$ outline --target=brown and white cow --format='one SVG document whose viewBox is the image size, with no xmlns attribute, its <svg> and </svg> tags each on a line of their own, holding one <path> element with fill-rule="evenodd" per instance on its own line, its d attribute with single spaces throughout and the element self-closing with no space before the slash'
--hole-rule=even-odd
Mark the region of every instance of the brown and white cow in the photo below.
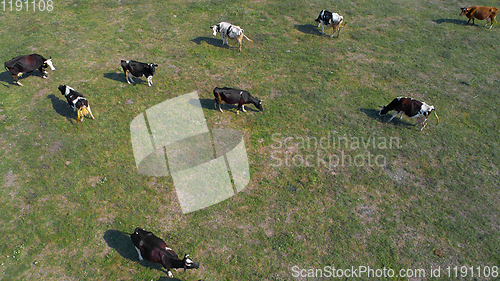
<svg viewBox="0 0 500 281">
<path fill-rule="evenodd" d="M 389 122 L 399 114 L 401 114 L 400 119 L 403 117 L 403 114 L 411 118 L 417 118 L 417 122 L 413 126 L 417 125 L 418 123 L 422 124 L 422 128 L 419 130 L 421 131 L 425 128 L 427 119 L 432 111 L 435 113 L 437 120 L 436 126 L 439 122 L 439 117 L 438 117 L 434 107 L 427 104 L 411 98 L 403 97 L 397 97 L 389 104 L 387 106 L 383 106 L 379 114 L 381 116 L 386 115 L 390 111 L 394 110 L 394 113 L 388 122 Z"/>
<path fill-rule="evenodd" d="M 239 52 L 241 52 L 241 48 L 242 42 L 243 37 L 252 42 L 254 42 L 252 40 L 247 37 L 244 33 L 244 30 L 240 28 L 240 27 L 227 22 L 221 22 L 216 25 L 209 27 L 211 28 L 213 32 L 213 36 L 215 36 L 218 31 L 221 35 L 223 40 L 222 45 L 227 44 L 228 46 L 228 40 L 229 38 L 233 38 L 238 45 Z"/>
<path fill-rule="evenodd" d="M 482 20 L 486 19 L 486 24 L 483 26 L 486 26 L 490 21 L 490 26 L 489 28 L 490 30 L 495 22 L 495 18 L 498 13 L 499 9 L 497 7 L 477 6 L 473 6 L 469 7 L 461 7 L 461 11 L 460 16 L 462 15 L 466 15 L 469 19 L 466 24 L 467 26 L 472 19 L 472 24 L 474 24 L 474 19 L 476 18 L 480 20 Z"/>
<path fill-rule="evenodd" d="M 9 61 L 5 62 L 4 65 L 5 69 L 10 72 L 15 83 L 20 86 L 24 86 L 18 81 L 18 77 L 22 76 L 23 73 L 29 73 L 34 71 L 38 69 L 42 74 L 42 78 L 47 78 L 45 69 L 49 67 L 52 71 L 56 70 L 52 64 L 51 58 L 46 59 L 42 56 L 38 54 L 32 54 L 20 56 L 13 58 Z"/>
<path fill-rule="evenodd" d="M 186 254 L 182 260 L 178 258 L 177 254 L 170 248 L 166 244 L 163 240 L 152 233 L 141 228 L 136 228 L 134 232 L 131 235 L 131 239 L 136 249 L 139 256 L 139 260 L 141 261 L 145 259 L 150 262 L 156 263 L 160 263 L 167 271 L 169 278 L 173 278 L 173 274 L 169 270 L 173 268 L 184 268 L 184 270 L 189 269 L 199 268 L 199 263 L 194 262 L 188 257 L 190 256 Z"/>
</svg>

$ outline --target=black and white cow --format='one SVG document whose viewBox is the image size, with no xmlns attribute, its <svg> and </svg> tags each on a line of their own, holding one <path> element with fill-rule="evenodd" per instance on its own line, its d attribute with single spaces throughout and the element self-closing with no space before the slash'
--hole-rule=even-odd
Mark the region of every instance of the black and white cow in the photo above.
<svg viewBox="0 0 500 281">
<path fill-rule="evenodd" d="M 228 44 L 228 39 L 230 38 L 234 39 L 237 44 L 238 42 L 238 46 L 239 52 L 241 52 L 241 48 L 242 42 L 243 37 L 252 42 L 254 42 L 252 40 L 247 37 L 244 33 L 244 30 L 240 28 L 240 27 L 227 22 L 221 22 L 216 25 L 210 27 L 213 31 L 213 36 L 217 36 L 216 35 L 218 31 L 222 37 L 223 43 L 222 41 L 222 45 L 227 44 Z"/>
<path fill-rule="evenodd" d="M 158 67 L 158 64 L 150 63 L 145 63 L 139 62 L 132 60 L 121 60 L 121 66 L 124 71 L 126 76 L 126 80 L 129 84 L 134 82 L 131 75 L 138 77 L 146 77 L 148 82 L 148 87 L 153 85 L 152 79 L 155 72 L 155 67 Z"/>
<path fill-rule="evenodd" d="M 167 271 L 169 278 L 173 278 L 173 274 L 169 270 L 173 268 L 177 269 L 178 268 L 190 269 L 199 268 L 199 263 L 193 262 L 186 253 L 182 260 L 178 258 L 177 254 L 170 248 L 166 244 L 163 240 L 152 233 L 141 228 L 136 228 L 134 232 L 131 235 L 131 239 L 136 249 L 139 256 L 139 260 L 141 261 L 145 259 L 150 262 L 156 263 L 160 263 Z"/>
<path fill-rule="evenodd" d="M 214 107 L 219 109 L 220 112 L 223 112 L 220 105 L 221 103 L 234 104 L 238 104 L 237 114 L 239 114 L 239 110 L 246 112 L 244 108 L 244 104 L 252 103 L 255 107 L 261 111 L 263 111 L 262 101 L 255 98 L 247 91 L 243 90 L 224 87 L 225 88 L 221 88 L 215 87 L 213 92 L 215 99 Z"/>
<path fill-rule="evenodd" d="M 84 96 L 77 92 L 72 88 L 68 86 L 64 85 L 59 85 L 58 89 L 60 90 L 61 94 L 65 96 L 70 107 L 75 111 L 77 111 L 77 122 L 83 121 L 83 117 L 90 115 L 91 119 L 95 119 L 90 108 L 89 104 L 87 100 Z"/>
<path fill-rule="evenodd" d="M 417 118 L 417 122 L 413 126 L 417 125 L 418 123 L 422 124 L 422 128 L 419 130 L 421 131 L 425 128 L 427 119 L 433 110 L 436 116 L 437 120 L 436 126 L 439 122 L 439 117 L 438 117 L 434 107 L 427 104 L 411 98 L 403 97 L 396 97 L 391 103 L 386 106 L 384 105 L 379 113 L 380 116 L 386 115 L 390 111 L 394 110 L 394 113 L 388 122 L 389 122 L 399 114 L 400 114 L 400 120 L 403 116 L 403 114 L 411 118 Z"/>
<path fill-rule="evenodd" d="M 335 31 L 338 31 L 337 36 L 339 38 L 341 26 L 342 28 L 343 17 L 336 13 L 333 13 L 326 10 L 321 10 L 319 15 L 317 19 L 315 20 L 318 24 L 318 28 L 321 24 L 322 32 L 322 34 L 326 34 L 324 32 L 324 28 L 325 26 L 334 28 L 333 29 L 333 33 L 330 37 L 331 39 L 334 35 Z"/>
<path fill-rule="evenodd" d="M 42 78 L 47 78 L 45 69 L 49 67 L 53 72 L 55 69 L 52 64 L 51 58 L 46 59 L 42 56 L 38 54 L 30 54 L 16 57 L 4 63 L 4 68 L 10 72 L 16 84 L 23 86 L 18 80 L 18 77 L 22 76 L 23 73 L 29 73 L 34 71 L 38 69 L 42 74 Z"/>
</svg>

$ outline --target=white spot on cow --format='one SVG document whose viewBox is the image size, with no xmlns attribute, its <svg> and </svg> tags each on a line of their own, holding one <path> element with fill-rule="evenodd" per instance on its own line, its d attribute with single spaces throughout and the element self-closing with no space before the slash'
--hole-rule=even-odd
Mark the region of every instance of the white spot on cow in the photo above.
<svg viewBox="0 0 500 281">
<path fill-rule="evenodd" d="M 45 61 L 52 71 L 56 70 L 55 69 L 52 63 L 51 59 L 49 59 Z"/>
<path fill-rule="evenodd" d="M 65 96 L 69 95 L 70 91 L 73 90 L 75 90 L 69 86 L 66 86 L 65 95 Z"/>
<path fill-rule="evenodd" d="M 141 255 L 141 254 L 140 250 L 136 247 L 135 248 L 138 254 L 140 262 L 141 261 L 143 260 L 143 259 Z"/>
</svg>

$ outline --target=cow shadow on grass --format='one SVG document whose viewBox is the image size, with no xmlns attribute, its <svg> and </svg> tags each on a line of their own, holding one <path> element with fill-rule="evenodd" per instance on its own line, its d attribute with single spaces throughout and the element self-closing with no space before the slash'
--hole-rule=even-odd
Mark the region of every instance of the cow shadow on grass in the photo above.
<svg viewBox="0 0 500 281">
<path fill-rule="evenodd" d="M 122 72 L 117 73 L 115 72 L 112 72 L 108 73 L 104 73 L 103 75 L 105 78 L 113 80 L 124 83 L 127 83 L 127 81 L 124 73 Z M 148 84 L 147 81 L 137 77 L 134 77 L 132 78 L 134 82 L 130 83 L 133 85 L 137 84 L 141 84 L 145 83 Z"/>
<path fill-rule="evenodd" d="M 140 261 L 138 257 L 138 254 L 132 241 L 129 234 L 121 231 L 115 230 L 107 230 L 104 235 L 103 238 L 109 247 L 115 250 L 124 258 L 133 262 L 137 262 L 146 267 L 151 269 L 155 269 L 165 273 L 168 273 L 162 268 L 161 264 L 157 264 L 149 262 L 144 260 Z M 177 280 L 175 279 L 165 279 L 168 280 Z"/>
<path fill-rule="evenodd" d="M 311 24 L 297 25 L 296 23 L 295 27 L 297 30 L 303 33 L 307 34 L 318 35 L 322 35 L 320 31 L 318 29 L 316 25 Z"/>
<path fill-rule="evenodd" d="M 203 99 L 199 98 L 201 99 L 190 99 L 188 103 L 194 106 L 198 107 L 199 105 L 197 101 L 199 100 L 200 104 L 201 104 L 201 108 L 208 109 L 214 109 L 214 99 Z"/>
<path fill-rule="evenodd" d="M 458 25 L 463 25 L 467 22 L 463 20 L 453 19 L 438 19 L 436 20 L 431 20 L 434 22 L 438 24 L 449 23 L 455 24 Z"/>
<path fill-rule="evenodd" d="M 389 123 L 388 121 L 392 115 L 393 114 L 389 114 L 382 116 L 379 115 L 380 110 L 378 109 L 369 109 L 364 108 L 360 109 L 364 114 L 373 119 L 375 119 L 381 123 Z M 413 123 L 409 123 L 403 120 L 398 117 L 395 117 L 390 123 L 394 124 L 396 126 L 414 127 Z"/>
<path fill-rule="evenodd" d="M 1 83 L 1 84 L 6 87 L 10 87 L 10 85 L 14 85 L 13 79 L 9 71 L 5 71 L 5 72 L 0 73 L 0 81 L 4 82 L 7 84 Z"/>
<path fill-rule="evenodd" d="M 222 47 L 222 40 L 211 37 L 197 37 L 191 40 L 191 41 L 199 45 L 203 42 L 205 42 L 210 45 L 218 47 Z"/>
<path fill-rule="evenodd" d="M 14 81 L 10 72 L 9 71 L 5 71 L 5 72 L 0 73 L 0 81 L 5 82 L 8 84 L 1 83 L 2 85 L 6 87 L 10 87 L 10 85 L 13 85 L 18 86 Z M 22 73 L 24 74 L 20 77 L 18 77 L 19 82 L 23 83 L 22 82 L 22 80 L 31 76 L 36 76 L 40 78 L 42 77 L 42 74 L 37 70 L 34 71 L 29 73 Z"/>
<path fill-rule="evenodd" d="M 380 110 L 370 108 L 370 109 L 363 108 L 359 110 L 364 113 L 364 114 L 373 119 L 379 119 L 379 121 L 381 121 L 383 120 L 383 116 L 379 116 L 379 114 L 378 114 Z"/>
<path fill-rule="evenodd" d="M 74 111 L 68 104 L 65 100 L 62 100 L 53 94 L 51 94 L 46 97 L 51 100 L 52 106 L 55 111 L 60 115 L 64 117 L 68 120 L 72 122 L 74 117 L 76 120 L 76 115 Z"/>
<path fill-rule="evenodd" d="M 120 82 L 127 82 L 126 79 L 125 74 L 122 72 L 119 73 L 115 72 L 108 72 L 110 73 L 105 73 L 103 74 L 104 78 L 110 79 L 113 80 Z"/>
</svg>

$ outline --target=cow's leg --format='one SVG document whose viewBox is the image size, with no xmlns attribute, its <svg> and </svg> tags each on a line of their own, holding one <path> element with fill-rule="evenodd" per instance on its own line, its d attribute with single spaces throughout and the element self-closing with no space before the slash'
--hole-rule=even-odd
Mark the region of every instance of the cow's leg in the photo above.
<svg viewBox="0 0 500 281">
<path fill-rule="evenodd" d="M 169 269 L 167 269 L 167 273 L 169 277 L 169 278 L 173 278 L 173 275 Z"/>
<path fill-rule="evenodd" d="M 81 122 L 83 121 L 83 117 L 82 108 L 81 108 L 77 110 L 77 123 Z"/>
<path fill-rule="evenodd" d="M 90 115 L 92 119 L 95 119 L 95 117 L 94 117 L 90 108 L 90 106 L 87 107 Z"/>
<path fill-rule="evenodd" d="M 147 76 L 148 86 L 152 86 L 153 84 L 152 80 L 153 76 L 148 76 L 148 78 Z"/>
<path fill-rule="evenodd" d="M 242 38 L 242 36 L 239 36 L 234 39 L 236 43 L 238 43 L 239 52 L 241 52 Z"/>
<path fill-rule="evenodd" d="M 486 22 L 483 26 L 483 27 L 487 27 L 485 26 L 492 20 L 490 18 L 486 18 Z"/>
<path fill-rule="evenodd" d="M 128 84 L 132 84 L 131 83 L 129 80 L 129 71 L 127 70 L 125 70 L 126 81 Z"/>
<path fill-rule="evenodd" d="M 420 130 L 421 131 L 425 128 L 427 124 L 426 121 L 426 119 L 423 123 L 423 125 Z"/>
<path fill-rule="evenodd" d="M 47 77 L 46 75 L 47 73 L 43 68 L 41 65 L 38 69 L 42 74 L 42 78 L 46 79 Z"/>
<path fill-rule="evenodd" d="M 135 248 L 138 254 L 140 262 L 141 261 L 143 260 L 143 259 L 141 255 L 141 254 L 140 250 L 136 247 Z"/>
<path fill-rule="evenodd" d="M 132 75 L 129 71 L 127 75 L 128 79 L 132 82 L 129 82 L 129 84 L 134 83 L 134 81 L 132 77 Z"/>
<path fill-rule="evenodd" d="M 243 112 L 247 112 L 246 111 L 244 107 L 244 104 L 242 104 L 241 108 Z"/>
<path fill-rule="evenodd" d="M 24 86 L 18 81 L 18 76 L 21 76 L 22 74 L 23 73 L 19 73 L 16 75 L 12 75 L 12 77 L 14 81 L 14 83 L 20 86 Z"/>
<path fill-rule="evenodd" d="M 214 99 L 214 109 L 217 109 L 217 106 L 219 110 L 222 114 L 223 111 L 222 111 L 220 102 L 216 99 Z"/>
<path fill-rule="evenodd" d="M 322 32 L 323 36 L 325 34 L 324 31 L 324 23 L 321 23 Z"/>
<path fill-rule="evenodd" d="M 489 18 L 486 19 L 486 25 L 485 23 L 484 28 L 489 22 L 490 24 L 489 30 L 490 29 L 491 29 L 493 25 L 494 21 L 494 17 L 493 19 Z"/>
<path fill-rule="evenodd" d="M 389 122 L 393 120 L 393 118 L 395 118 L 399 113 L 400 112 L 395 112 L 388 121 Z"/>
</svg>

